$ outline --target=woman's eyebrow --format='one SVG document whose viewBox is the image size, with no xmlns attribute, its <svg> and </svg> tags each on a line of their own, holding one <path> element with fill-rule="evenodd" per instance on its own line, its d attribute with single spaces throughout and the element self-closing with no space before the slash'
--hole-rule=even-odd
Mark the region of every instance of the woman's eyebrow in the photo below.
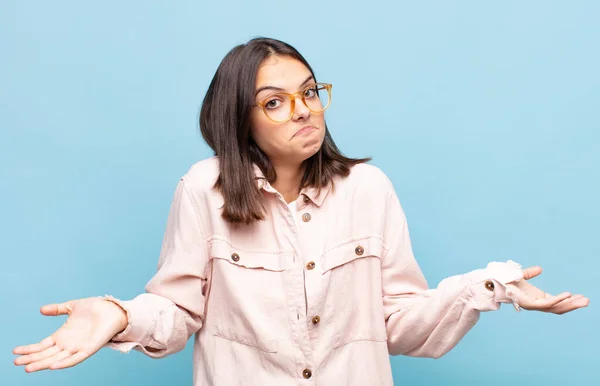
<svg viewBox="0 0 600 386">
<path fill-rule="evenodd" d="M 306 78 L 306 80 L 302 83 L 300 84 L 299 88 L 300 88 L 310 81 L 313 80 L 314 82 L 314 80 L 312 75 L 310 75 L 310 76 Z"/>
<path fill-rule="evenodd" d="M 262 91 L 266 90 L 283 91 L 285 90 L 281 88 L 274 86 L 265 86 L 261 87 L 256 91 L 255 96 Z M 307 83 L 311 80 L 313 80 L 313 77 L 311 73 L 302 83 L 301 83 L 299 87 L 301 87 Z"/>
</svg>

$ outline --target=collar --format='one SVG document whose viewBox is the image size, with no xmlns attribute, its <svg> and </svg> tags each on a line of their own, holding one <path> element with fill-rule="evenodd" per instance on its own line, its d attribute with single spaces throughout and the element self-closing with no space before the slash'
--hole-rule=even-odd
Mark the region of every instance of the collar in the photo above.
<svg viewBox="0 0 600 386">
<path fill-rule="evenodd" d="M 319 193 L 318 189 L 314 187 L 305 187 L 300 191 L 300 195 L 303 195 L 309 198 L 313 203 L 319 207 L 321 207 L 326 197 L 329 193 L 332 187 L 331 181 L 327 186 L 323 187 Z M 279 192 L 275 189 L 272 186 L 266 179 L 263 173 L 257 165 L 253 163 L 253 168 L 258 187 L 263 190 L 267 192 L 275 194 L 279 194 Z"/>
</svg>

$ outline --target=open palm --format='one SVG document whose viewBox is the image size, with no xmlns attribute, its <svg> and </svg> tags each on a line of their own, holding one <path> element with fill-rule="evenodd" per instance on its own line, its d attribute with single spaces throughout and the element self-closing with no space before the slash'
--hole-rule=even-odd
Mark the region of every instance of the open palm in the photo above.
<svg viewBox="0 0 600 386">
<path fill-rule="evenodd" d="M 589 299 L 584 296 L 579 294 L 573 295 L 569 292 L 565 292 L 558 295 L 551 295 L 529 283 L 529 280 L 541 274 L 543 269 L 537 265 L 523 270 L 524 279 L 513 283 L 509 283 L 507 286 L 517 297 L 520 307 L 529 310 L 533 310 L 557 314 L 563 314 L 579 308 L 586 307 L 589 303 Z"/>
<path fill-rule="evenodd" d="M 86 298 L 59 304 L 44 305 L 40 310 L 42 314 L 47 316 L 68 315 L 66 322 L 54 333 L 38 343 L 15 348 L 13 353 L 21 356 L 15 359 L 14 364 L 19 365 L 26 365 L 25 370 L 31 372 L 47 369 L 60 369 L 73 366 L 83 361 L 95 353 L 107 343 L 116 334 L 124 329 L 127 324 L 127 319 L 123 310 L 115 304 L 100 298 Z"/>
</svg>

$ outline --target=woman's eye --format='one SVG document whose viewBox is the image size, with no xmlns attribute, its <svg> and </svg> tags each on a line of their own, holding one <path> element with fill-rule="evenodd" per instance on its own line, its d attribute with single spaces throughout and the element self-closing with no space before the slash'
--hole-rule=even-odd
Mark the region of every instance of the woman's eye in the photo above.
<svg viewBox="0 0 600 386">
<path fill-rule="evenodd" d="M 317 93 L 315 86 L 310 88 L 305 90 L 304 97 L 306 98 L 310 98 L 314 97 Z"/>
<path fill-rule="evenodd" d="M 267 100 L 266 104 L 265 104 L 268 109 L 272 109 L 276 108 L 280 106 L 281 101 L 277 99 L 272 99 L 268 101 Z"/>
</svg>

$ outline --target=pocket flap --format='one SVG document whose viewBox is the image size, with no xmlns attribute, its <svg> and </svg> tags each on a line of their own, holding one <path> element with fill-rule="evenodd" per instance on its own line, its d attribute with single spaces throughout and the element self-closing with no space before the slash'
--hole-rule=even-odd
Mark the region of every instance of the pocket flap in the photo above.
<svg viewBox="0 0 600 386">
<path fill-rule="evenodd" d="M 284 271 L 284 261 L 285 253 L 279 252 L 248 251 L 236 248 L 225 241 L 221 240 L 213 240 L 210 245 L 210 257 L 226 260 L 232 264 L 243 267 L 248 268 L 264 269 L 272 271 Z"/>
<path fill-rule="evenodd" d="M 341 244 L 326 251 L 321 257 L 323 270 L 324 272 L 357 259 L 367 257 L 374 257 L 381 258 L 383 251 L 383 243 L 381 239 L 377 237 L 369 237 L 367 238 L 357 239 Z"/>
</svg>

